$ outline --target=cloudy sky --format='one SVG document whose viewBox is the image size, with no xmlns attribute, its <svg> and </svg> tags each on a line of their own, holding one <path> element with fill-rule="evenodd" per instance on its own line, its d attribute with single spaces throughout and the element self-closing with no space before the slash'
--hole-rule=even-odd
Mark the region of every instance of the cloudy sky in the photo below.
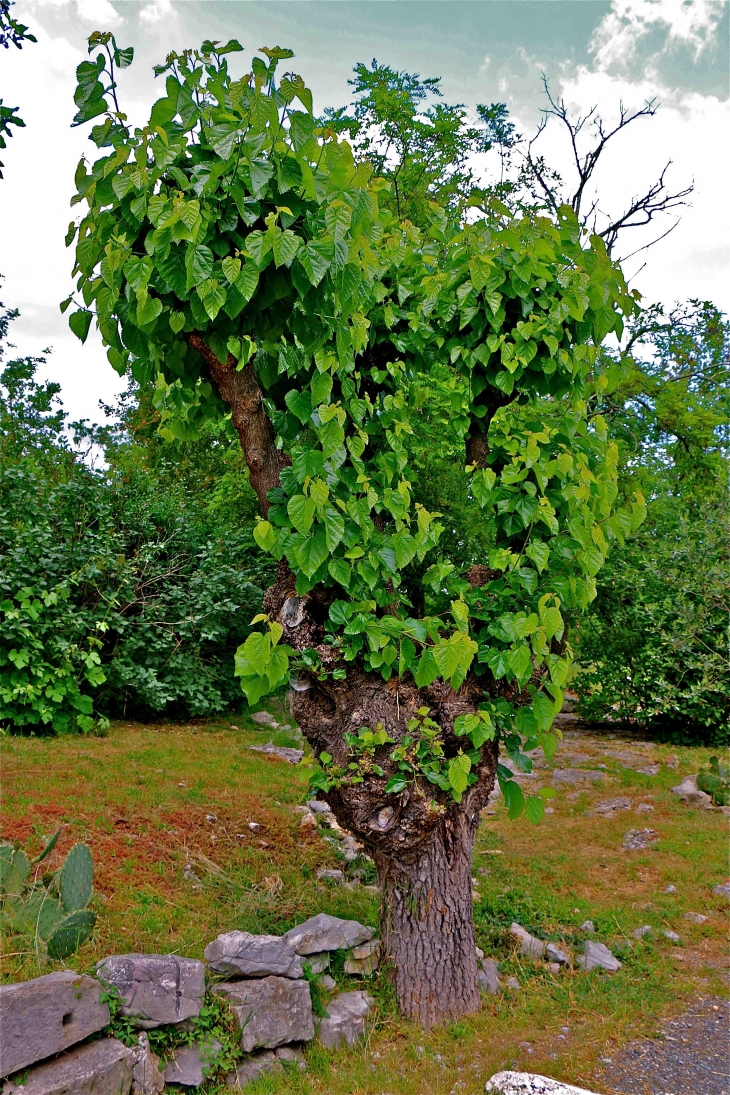
<svg viewBox="0 0 730 1095">
<path fill-rule="evenodd" d="M 636 123 L 618 139 L 597 180 L 602 207 L 612 212 L 654 180 L 669 159 L 668 183 L 676 190 L 694 181 L 695 191 L 674 233 L 626 262 L 625 269 L 647 300 L 668 302 L 694 297 L 710 299 L 730 312 L 730 220 L 727 197 L 730 139 L 728 120 L 728 3 L 711 0 L 353 0 L 142 0 L 18 0 L 13 14 L 32 28 L 39 44 L 0 52 L 0 99 L 20 106 L 25 123 L 3 153 L 5 180 L 0 182 L 0 299 L 22 311 L 12 333 L 20 353 L 37 353 L 52 346 L 46 375 L 61 382 L 64 402 L 72 416 L 100 420 L 99 399 L 109 400 L 121 385 L 95 336 L 82 346 L 70 333 L 57 305 L 69 292 L 72 259 L 62 240 L 73 212 L 69 207 L 74 169 L 81 155 L 95 152 L 84 127 L 72 130 L 74 69 L 86 54 L 85 38 L 94 30 L 113 30 L 121 46 L 135 46 L 135 63 L 120 78 L 122 103 L 133 120 L 142 122 L 145 109 L 165 90 L 153 79 L 152 68 L 169 50 L 234 36 L 249 50 L 277 44 L 295 49 L 294 67 L 315 92 L 315 110 L 348 102 L 347 80 L 355 63 L 374 59 L 427 76 L 440 75 L 445 98 L 472 107 L 478 102 L 506 101 L 519 130 L 530 134 L 540 118 L 542 72 L 572 109 L 584 111 L 595 105 L 607 121 L 614 119 L 621 101 L 632 109 L 655 97 L 661 104 L 657 116 Z M 566 150 L 555 127 L 543 137 L 548 158 L 567 172 Z M 639 233 L 621 245 L 624 255 L 649 240 Z"/>
</svg>

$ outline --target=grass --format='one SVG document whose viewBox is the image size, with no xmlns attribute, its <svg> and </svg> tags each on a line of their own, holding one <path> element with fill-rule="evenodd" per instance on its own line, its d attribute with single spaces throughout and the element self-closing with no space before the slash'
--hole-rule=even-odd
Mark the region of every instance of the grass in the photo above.
<svg viewBox="0 0 730 1095">
<path fill-rule="evenodd" d="M 656 1032 L 659 1017 L 677 1012 L 701 992 L 724 992 L 724 909 L 710 888 L 727 878 L 727 818 L 718 812 L 687 808 L 669 788 L 708 760 L 710 750 L 673 749 L 679 764 L 652 777 L 636 774 L 618 754 L 633 746 L 624 742 L 601 757 L 607 766 L 604 785 L 561 786 L 541 826 L 509 822 L 502 808 L 484 818 L 477 839 L 473 869 L 481 899 L 475 906 L 478 944 L 499 960 L 502 977 L 517 975 L 521 990 L 488 999 L 479 1015 L 427 1034 L 399 1017 L 385 977 L 368 984 L 378 1002 L 376 1021 L 364 1046 L 331 1054 L 315 1043 L 307 1050 L 308 1071 L 266 1076 L 246 1090 L 259 1095 L 376 1095 L 381 1092 L 474 1095 L 499 1068 L 526 1068 L 589 1086 L 604 1057 L 633 1037 Z M 63 824 L 56 862 L 76 840 L 87 841 L 94 854 L 97 932 L 68 965 L 87 972 L 106 954 L 141 951 L 202 957 L 204 946 L 221 931 L 235 928 L 279 934 L 319 910 L 377 924 L 377 896 L 363 886 L 349 890 L 316 881 L 317 868 L 339 866 L 335 851 L 315 832 L 301 829 L 296 808 L 307 795 L 292 766 L 247 749 L 254 742 L 294 743 L 289 731 L 262 731 L 241 718 L 182 725 L 115 724 L 107 738 L 5 739 L 1 747 L 4 805 L 3 836 L 38 852 L 43 836 Z M 515 954 L 508 933 L 512 919 L 543 938 L 578 948 L 585 937 L 579 927 L 588 918 L 625 967 L 615 976 L 569 972 L 554 973 Z M 4 942 L 3 980 L 27 979 L 57 967 L 11 936 Z M 595 801 L 620 794 L 654 807 L 650 813 L 622 810 L 609 819 L 592 813 Z M 628 828 L 656 828 L 661 838 L 645 852 L 624 852 L 620 842 Z M 641 924 L 678 931 L 684 943 L 678 947 L 661 938 L 636 942 L 630 933 Z M 590 752 L 571 766 L 595 766 L 602 743 L 579 744 Z M 700 926 L 683 919 L 687 911 L 705 912 L 709 920 Z M 651 747 L 651 760 L 667 759 L 670 749 Z"/>
</svg>

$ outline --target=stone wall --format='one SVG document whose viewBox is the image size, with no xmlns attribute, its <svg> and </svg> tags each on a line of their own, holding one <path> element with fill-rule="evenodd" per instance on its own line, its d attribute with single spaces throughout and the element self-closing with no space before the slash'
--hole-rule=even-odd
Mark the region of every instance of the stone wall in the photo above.
<svg viewBox="0 0 730 1095">
<path fill-rule="evenodd" d="M 196 1087 L 219 1068 L 220 1043 L 203 1036 L 177 1048 L 165 1062 L 157 1059 L 149 1046 L 149 1030 L 194 1031 L 207 988 L 228 1004 L 240 1036 L 241 1057 L 236 1069 L 225 1074 L 227 1085 L 238 1091 L 268 1070 L 306 1067 L 302 1047 L 317 1036 L 330 1050 L 362 1039 L 373 1000 L 364 991 L 339 991 L 329 972 L 331 952 L 348 950 L 345 967 L 348 974 L 370 974 L 378 965 L 378 942 L 371 927 L 320 913 L 280 937 L 233 931 L 223 934 L 205 948 L 205 962 L 173 955 L 114 954 L 97 964 L 95 978 L 65 970 L 17 984 L 0 986 L 0 1095 L 156 1095 L 171 1085 Z M 129 1046 L 110 1034 L 109 992 L 119 1000 L 119 1015 L 133 1035 Z M 326 1016 L 316 1016 L 312 1004 L 312 979 L 326 1001 Z"/>
</svg>

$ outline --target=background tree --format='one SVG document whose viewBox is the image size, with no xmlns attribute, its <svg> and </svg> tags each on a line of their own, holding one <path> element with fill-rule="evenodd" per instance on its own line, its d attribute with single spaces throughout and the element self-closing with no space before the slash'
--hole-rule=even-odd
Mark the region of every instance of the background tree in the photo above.
<svg viewBox="0 0 730 1095">
<path fill-rule="evenodd" d="M 29 32 L 28 27 L 13 18 L 10 14 L 10 8 L 13 4 L 13 0 L 0 0 L 0 46 L 8 49 L 11 44 L 21 50 L 24 42 L 37 42 L 35 36 Z M 18 107 L 9 107 L 2 104 L 4 100 L 0 99 L 0 149 L 7 147 L 6 140 L 14 134 L 10 126 L 25 127 L 25 122 L 17 115 Z M 0 179 L 4 178 L 1 170 L 3 165 L 0 160 Z"/>
<path fill-rule="evenodd" d="M 342 823 L 364 843 L 375 860 L 382 892 L 381 932 L 403 1011 L 429 1025 L 479 1007 L 471 896 L 471 851 L 480 811 L 498 778 L 512 815 L 542 816 L 543 797 L 523 795 L 509 768 L 497 765 L 499 745 L 526 771 L 531 748 L 555 749 L 551 727 L 571 661 L 563 615 L 589 603 L 611 538 L 622 540 L 644 514 L 640 498 L 615 510 L 617 453 L 593 404 L 605 384 L 597 346 L 636 306 L 598 236 L 586 241 L 571 209 L 561 208 L 557 220 L 501 217 L 464 226 L 436 207 L 424 231 L 379 206 L 389 184 L 355 161 L 350 146 L 315 121 L 311 94 L 300 77 L 287 72 L 276 84 L 277 64 L 292 51 L 266 48 L 241 79 L 232 79 L 227 57 L 242 50 L 235 41 L 171 55 L 155 71 L 167 81 L 146 125 L 132 132 L 114 100 L 106 105 L 102 74 L 119 51 L 111 35 L 93 35 L 89 46 L 108 49 L 78 68 L 80 116 L 99 117 L 91 136 L 104 155 L 77 170 L 75 203 L 85 201 L 89 209 L 67 237 L 76 240 L 77 305 L 68 322 L 82 339 L 95 318 L 113 366 L 149 390 L 169 436 L 189 441 L 212 421 L 231 414 L 261 511 L 254 538 L 278 563 L 277 580 L 265 595 L 261 626 L 237 652 L 237 672 L 250 702 L 293 675 L 296 717 L 319 762 L 312 777 Z M 494 536 L 478 565 L 466 566 L 461 549 L 443 540 L 439 514 L 416 500 L 414 422 L 432 407 L 421 399 L 424 385 L 444 389 L 433 407 L 448 401 L 466 465 L 462 495 L 479 505 Z"/>
</svg>

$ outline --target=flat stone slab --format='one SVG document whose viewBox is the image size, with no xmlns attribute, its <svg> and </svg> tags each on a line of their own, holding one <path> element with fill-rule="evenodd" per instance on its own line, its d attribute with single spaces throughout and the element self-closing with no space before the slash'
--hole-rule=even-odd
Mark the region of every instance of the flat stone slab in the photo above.
<svg viewBox="0 0 730 1095">
<path fill-rule="evenodd" d="M 228 1001 L 241 1031 L 241 1047 L 246 1054 L 260 1048 L 272 1049 L 290 1042 L 310 1041 L 314 1036 L 314 1025 L 310 990 L 308 981 L 273 976 L 264 978 L 220 985 L 213 991 Z"/>
<path fill-rule="evenodd" d="M 335 1049 L 344 1045 L 353 1046 L 364 1037 L 367 1017 L 374 1001 L 365 991 L 356 991 L 340 994 L 332 999 L 327 1006 L 327 1016 L 321 1019 L 318 1029 L 318 1035 L 324 1046 L 329 1049 Z"/>
<path fill-rule="evenodd" d="M 619 796 L 613 798 L 600 801 L 594 806 L 594 813 L 601 816 L 612 817 L 617 811 L 631 808 L 631 802 L 629 798 L 624 796 Z"/>
<path fill-rule="evenodd" d="M 298 749 L 275 746 L 272 741 L 264 745 L 250 745 L 248 749 L 270 755 L 275 756 L 293 765 L 300 763 L 304 755 L 304 751 Z"/>
<path fill-rule="evenodd" d="M 131 1019 L 140 1029 L 153 1029 L 162 1025 L 180 1022 L 199 1015 L 205 990 L 205 967 L 202 961 L 170 955 L 151 955 L 129 954 L 108 957 L 97 964 L 96 973 L 99 978 L 117 988 L 124 1001 L 120 1014 Z"/>
<path fill-rule="evenodd" d="M 232 931 L 221 935 L 205 948 L 204 955 L 210 967 L 220 973 L 244 977 L 283 976 L 293 978 L 303 977 L 302 961 L 290 944 L 282 937 L 266 935 L 256 935 L 240 931 Z"/>
<path fill-rule="evenodd" d="M 606 772 L 587 769 L 567 768 L 569 769 L 554 769 L 551 774 L 553 782 L 564 783 L 574 783 L 586 781 L 593 782 L 598 782 L 605 779 Z"/>
<path fill-rule="evenodd" d="M 344 964 L 344 973 L 355 976 L 369 976 L 378 968 L 379 962 L 381 945 L 379 940 L 372 940 L 354 948 L 350 952 Z"/>
<path fill-rule="evenodd" d="M 718 885 L 712 888 L 712 894 L 723 898 L 730 903 L 730 881 Z"/>
<path fill-rule="evenodd" d="M 215 1058 L 222 1048 L 221 1043 L 214 1039 L 180 1047 L 166 1065 L 164 1078 L 166 1083 L 174 1083 L 182 1086 L 197 1087 L 201 1085 L 206 1077 L 215 1066 Z"/>
<path fill-rule="evenodd" d="M 562 1083 L 553 1079 L 535 1074 L 509 1071 L 503 1071 L 494 1075 L 487 1082 L 485 1090 L 490 1095 L 599 1095 L 584 1088 Z"/>
<path fill-rule="evenodd" d="M 135 1058 L 134 1051 L 125 1047 L 118 1039 L 104 1038 L 75 1048 L 52 1060 L 37 1066 L 24 1075 L 22 1084 L 7 1080 L 2 1089 L 2 1095 L 81 1095 L 130 1095 L 133 1067 Z"/>
<path fill-rule="evenodd" d="M 637 851 L 644 850 L 652 846 L 659 838 L 659 833 L 651 828 L 636 830 L 629 830 L 624 836 L 622 843 L 622 847 L 628 851 Z"/>
<path fill-rule="evenodd" d="M 605 945 L 597 942 L 587 941 L 584 946 L 584 954 L 576 958 L 576 964 L 586 972 L 601 968 L 611 972 L 616 972 L 622 968 L 622 964 Z"/>
<path fill-rule="evenodd" d="M 510 933 L 515 940 L 519 943 L 521 953 L 527 956 L 535 958 L 543 958 L 546 950 L 546 944 L 542 941 L 533 936 L 517 923 L 513 922 L 510 928 Z"/>
<path fill-rule="evenodd" d="M 0 1027 L 2 1034 L 0 1045 L 0 1076 L 6 1076 L 62 1051 L 102 1029 L 111 1021 L 108 1006 L 100 1001 L 102 987 L 95 979 L 69 971 L 58 971 L 29 981 L 0 986 Z"/>
<path fill-rule="evenodd" d="M 132 1047 L 134 1058 L 132 1073 L 132 1095 L 159 1095 L 164 1089 L 165 1084 L 163 1072 L 159 1069 L 159 1061 L 151 1049 L 146 1033 L 142 1032 L 138 1038 L 138 1047 Z"/>
<path fill-rule="evenodd" d="M 226 1077 L 226 1085 L 237 1090 L 241 1090 L 258 1079 L 263 1075 L 270 1072 L 281 1071 L 283 1067 L 273 1050 L 264 1050 L 255 1054 L 238 1064 L 235 1070 Z"/>
<path fill-rule="evenodd" d="M 711 805 L 712 801 L 711 796 L 702 791 L 697 788 L 695 776 L 688 776 L 677 785 L 671 788 L 673 794 L 685 801 L 690 805 L 701 806 Z"/>
<path fill-rule="evenodd" d="M 374 936 L 374 929 L 365 926 L 356 921 L 343 919 L 323 913 L 320 913 L 287 932 L 283 937 L 299 955 L 307 955 L 325 951 L 353 948 L 369 941 Z"/>
</svg>

